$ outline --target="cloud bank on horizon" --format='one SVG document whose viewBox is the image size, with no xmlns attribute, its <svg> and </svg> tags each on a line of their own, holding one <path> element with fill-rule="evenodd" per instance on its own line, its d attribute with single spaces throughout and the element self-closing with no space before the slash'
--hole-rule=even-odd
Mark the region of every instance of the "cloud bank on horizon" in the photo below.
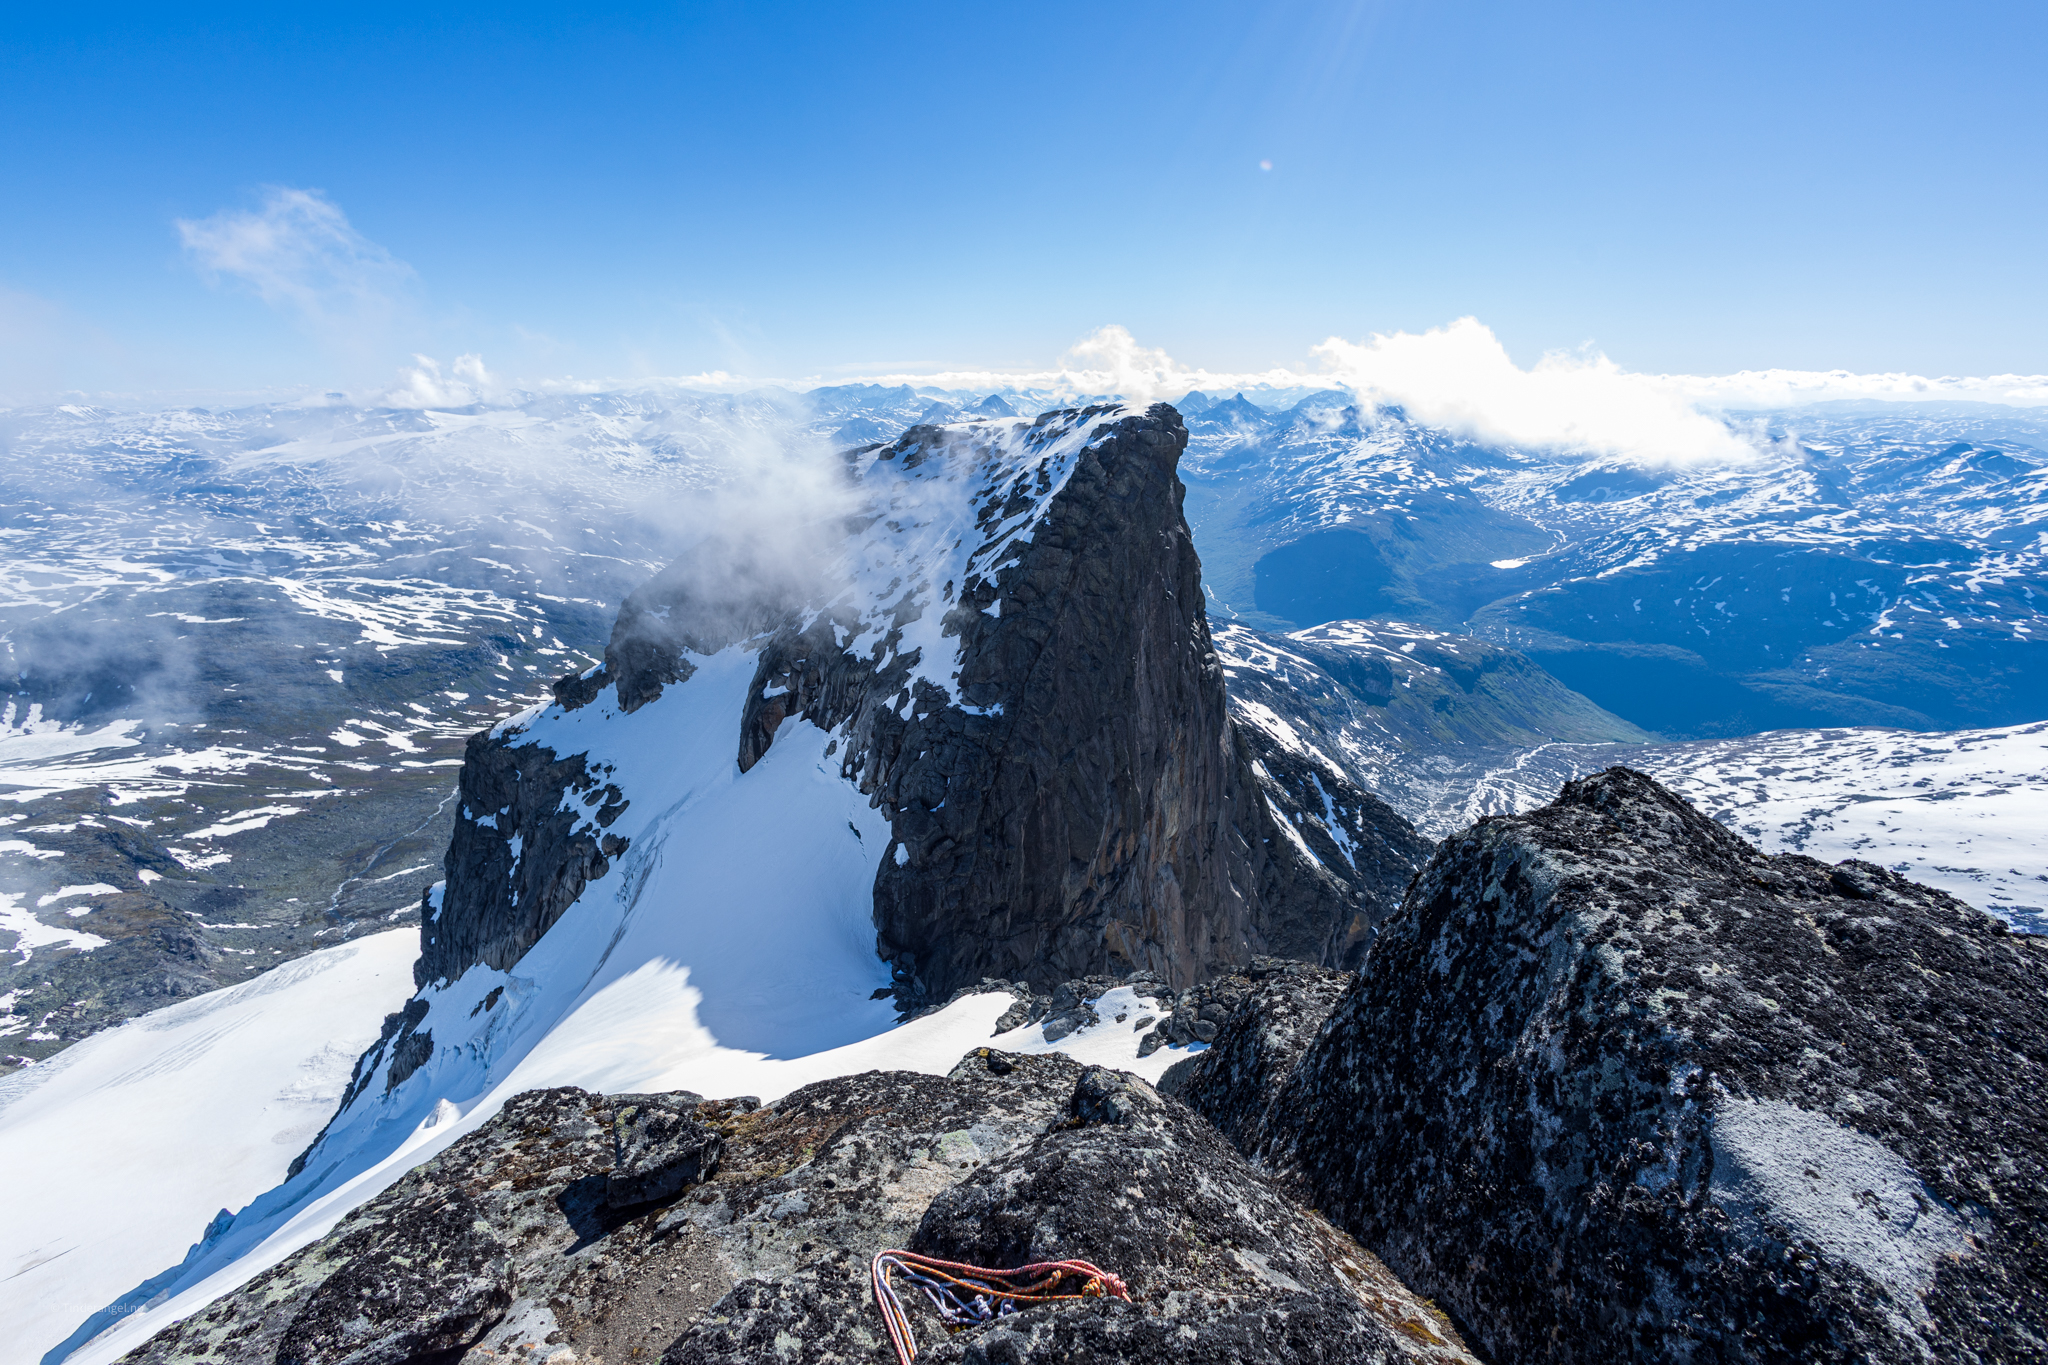
<svg viewBox="0 0 2048 1365">
<path fill-rule="evenodd" d="M 1738 415 L 1833 401 L 1964 401 L 2020 407 L 2048 406 L 2048 376 L 1930 377 L 1906 374 L 1765 370 L 1718 376 L 1647 374 L 1627 371 L 1598 351 L 1548 355 L 1526 369 L 1516 365 L 1492 330 L 1468 316 L 1424 333 L 1375 334 L 1360 343 L 1333 336 L 1310 351 L 1317 368 L 1224 372 L 1181 364 L 1163 349 L 1145 347 L 1122 325 L 1102 326 L 1071 348 L 1054 368 L 1034 371 L 965 369 L 891 372 L 827 378 L 763 379 L 716 372 L 674 378 L 630 381 L 557 379 L 518 387 L 545 392 L 601 392 L 646 385 L 735 393 L 771 385 L 802 391 L 850 383 L 1019 394 L 1047 401 L 1108 395 L 1136 401 L 1173 401 L 1195 390 L 1217 395 L 1322 389 L 1348 393 L 1377 408 L 1398 408 L 1415 420 L 1485 443 L 1613 455 L 1668 464 L 1751 458 L 1762 438 L 1759 424 Z M 395 406 L 421 406 L 409 398 L 437 388 L 438 367 L 418 356 L 420 367 L 405 371 L 405 382 L 379 400 Z M 454 386 L 480 401 L 487 386 Z M 459 363 L 484 374 L 479 358 L 465 355 Z"/>
<path fill-rule="evenodd" d="M 400 372 L 396 385 L 369 400 L 381 406 L 432 410 L 514 400 L 520 392 L 596 392 L 657 386 L 729 392 L 773 385 L 801 391 L 845 382 L 1008 393 L 1045 401 L 1108 395 L 1139 401 L 1174 400 L 1190 392 L 1344 390 L 1377 408 L 1399 408 L 1415 420 L 1485 443 L 1601 454 L 1666 463 L 1748 459 L 1764 439 L 1759 425 L 1729 415 L 1838 400 L 1987 402 L 2012 406 L 2048 406 L 2048 376 L 1929 377 L 1910 374 L 1761 370 L 1713 377 L 1630 372 L 1594 349 L 1546 355 L 1529 368 L 1519 367 L 1487 325 L 1469 316 L 1421 333 L 1373 334 L 1358 342 L 1334 335 L 1309 350 L 1310 367 L 1227 373 L 1184 364 L 1161 348 L 1145 347 L 1123 325 L 1104 325 L 1072 346 L 1053 368 L 1033 371 L 943 370 L 797 379 L 742 376 L 721 371 L 667 379 L 514 381 L 488 371 L 479 353 L 464 353 L 447 367 L 422 354 Z M 317 191 L 275 186 L 255 209 L 234 209 L 174 224 L 189 255 L 208 278 L 233 282 L 334 344 L 365 346 L 408 309 L 416 277 L 410 267 L 356 230 L 336 203 Z"/>
</svg>

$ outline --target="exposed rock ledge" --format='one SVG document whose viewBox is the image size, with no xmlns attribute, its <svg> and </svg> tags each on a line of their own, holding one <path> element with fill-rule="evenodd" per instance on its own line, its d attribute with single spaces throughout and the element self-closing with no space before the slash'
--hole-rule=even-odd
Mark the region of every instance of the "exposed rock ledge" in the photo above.
<svg viewBox="0 0 2048 1365">
<path fill-rule="evenodd" d="M 1474 1365 L 1448 1323 L 1339 1230 L 1287 1199 L 1199 1117 L 1125 1073 L 1086 1068 L 1063 1056 L 1014 1057 L 981 1049 L 946 1077 L 878 1072 L 810 1085 L 769 1106 L 683 1095 L 605 1097 L 570 1088 L 524 1093 L 489 1122 L 344 1219 L 334 1232 L 131 1353 L 131 1363 L 354 1365 L 503 1360 L 682 1365 L 878 1365 L 891 1354 L 868 1290 L 868 1258 L 888 1246 L 992 1266 L 1080 1256 L 1127 1280 L 1134 1303 L 1093 1300 L 1029 1310 L 950 1338 L 921 1297 L 907 1294 L 925 1363 L 1124 1362 L 1134 1365 Z M 669 1192 L 656 1203 L 617 1205 L 647 1188 Z"/>
<path fill-rule="evenodd" d="M 1167 1083 L 1447 1309 L 1493 1359 L 1518 1362 L 2041 1361 L 2048 1345 L 2048 943 L 1868 863 L 1765 856 L 1638 772 L 1618 768 L 1568 785 L 1549 808 L 1485 821 L 1444 844 L 1378 939 L 1356 984 L 1316 971 L 1275 977 L 1249 998 L 1199 1062 Z"/>
</svg>

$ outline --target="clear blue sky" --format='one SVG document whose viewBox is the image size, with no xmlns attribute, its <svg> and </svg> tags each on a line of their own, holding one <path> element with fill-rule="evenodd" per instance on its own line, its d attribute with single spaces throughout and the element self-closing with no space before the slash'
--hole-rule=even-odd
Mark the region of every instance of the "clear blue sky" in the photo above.
<svg viewBox="0 0 2048 1365">
<path fill-rule="evenodd" d="M 945 365 L 1039 367 L 1103 323 L 1214 370 L 1302 364 L 1314 342 L 1480 317 L 1520 361 L 1590 342 L 1630 369 L 1710 373 L 1764 366 L 1982 374 L 2048 371 L 2048 5 L 2006 4 L 1206 3 L 698 4 L 637 7 L 8 6 L 0 43 L 0 392 L 37 383 L 122 388 L 335 384 L 388 375 L 411 352 L 475 352 L 510 374 L 805 374 Z M 233 270 L 209 272 L 175 225 L 258 211 L 277 187 L 316 191 L 347 217 L 362 299 L 264 300 Z"/>
</svg>

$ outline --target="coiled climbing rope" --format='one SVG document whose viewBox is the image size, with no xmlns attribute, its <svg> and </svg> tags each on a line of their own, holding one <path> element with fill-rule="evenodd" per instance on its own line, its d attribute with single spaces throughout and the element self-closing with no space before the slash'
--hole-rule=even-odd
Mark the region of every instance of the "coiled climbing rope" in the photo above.
<svg viewBox="0 0 2048 1365">
<path fill-rule="evenodd" d="M 944 1261 L 893 1248 L 877 1253 L 871 1265 L 872 1290 L 901 1365 L 910 1365 L 918 1354 L 909 1318 L 896 1291 L 894 1276 L 900 1272 L 909 1284 L 923 1291 L 951 1332 L 1015 1312 L 1021 1306 L 1058 1301 L 1110 1297 L 1130 1301 L 1129 1290 L 1119 1278 L 1082 1259 L 1045 1262 L 1004 1270 Z"/>
</svg>

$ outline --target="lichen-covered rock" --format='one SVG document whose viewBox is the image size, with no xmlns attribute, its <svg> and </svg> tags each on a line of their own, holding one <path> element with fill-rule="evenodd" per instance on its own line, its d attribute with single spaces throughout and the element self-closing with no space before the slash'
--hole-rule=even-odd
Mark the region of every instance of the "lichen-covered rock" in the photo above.
<svg viewBox="0 0 2048 1365">
<path fill-rule="evenodd" d="M 1131 1281 L 1139 1302 L 1030 1310 L 1002 1321 L 1000 1332 L 950 1337 L 920 1296 L 911 1300 L 927 1362 L 1162 1360 L 1335 1361 L 1470 1361 L 1446 1323 L 1344 1234 L 1291 1202 L 1198 1117 L 1128 1074 L 980 1048 L 946 1076 L 873 1072 L 810 1085 L 769 1105 L 675 1094 L 604 1097 L 571 1088 L 530 1092 L 344 1219 L 332 1234 L 148 1342 L 128 1358 L 139 1365 L 389 1365 L 505 1359 L 607 1365 L 663 1359 L 667 1365 L 875 1365 L 889 1350 L 868 1286 L 869 1260 L 884 1247 L 929 1248 L 984 1262 L 1048 1254 L 1094 1258 Z M 645 1163 L 691 1140 L 693 1127 L 716 1136 L 721 1156 L 700 1181 L 622 1208 L 608 1197 L 618 1155 Z"/>
<path fill-rule="evenodd" d="M 1398 1362 L 1469 1360 L 1440 1316 L 1422 1309 L 1390 1328 L 1385 1320 L 1348 1292 L 1330 1290 L 1317 1293 L 1281 1293 L 1253 1303 L 1194 1295 L 1173 1301 L 1166 1312 L 1149 1314 L 1135 1306 L 1112 1302 L 1081 1312 L 1040 1312 L 1021 1315 L 932 1352 L 933 1360 L 971 1365 L 1393 1365 Z"/>
<path fill-rule="evenodd" d="M 973 1265 L 1014 1266 L 1047 1259 L 1088 1259 L 1126 1280 L 1136 1301 L 1129 1306 L 1097 1299 L 1025 1312 L 952 1337 L 918 1296 L 907 1296 L 924 1361 L 1062 1362 L 1178 1359 L 1268 1361 L 1469 1361 L 1447 1321 L 1404 1289 L 1375 1259 L 1316 1215 L 1293 1205 L 1203 1121 L 1132 1076 L 1051 1056 L 1016 1056 L 981 1048 L 937 1088 L 905 1086 L 905 1126 L 926 1127 L 926 1108 L 950 1094 L 1025 1095 L 1040 1128 L 1025 1141 L 986 1143 L 980 1122 L 940 1137 L 941 1148 L 963 1157 L 949 1182 L 929 1194 L 912 1235 L 872 1238 L 849 1267 L 829 1257 L 792 1267 L 792 1273 L 743 1281 L 668 1352 L 663 1365 L 739 1365 L 769 1358 L 805 1365 L 886 1359 L 888 1347 L 865 1286 L 866 1255 L 890 1245 Z M 831 1232 L 849 1161 L 869 1140 L 848 1132 L 817 1152 L 804 1190 L 803 1235 L 840 1248 L 849 1241 Z"/>
<path fill-rule="evenodd" d="M 1269 1115 L 1284 1086 L 1353 978 L 1352 974 L 1300 963 L 1266 964 L 1208 1049 L 1171 1067 L 1160 1088 L 1201 1113 L 1243 1151 L 1256 1153 L 1264 1147 Z"/>
<path fill-rule="evenodd" d="M 2021 1361 L 2048 1354 L 2048 951 L 1983 913 L 1868 864 L 1765 856 L 1638 772 L 1614 769 L 1570 784 L 1549 808 L 1485 821 L 1442 845 L 1283 1090 L 1260 1150 L 1422 1292 L 1444 1304 L 1494 1359 L 1521 1361 Z"/>
<path fill-rule="evenodd" d="M 546 1245 L 556 1258 L 577 1237 L 571 1223 L 588 1219 L 602 1196 L 601 1170 L 610 1145 L 601 1097 L 565 1088 L 519 1095 L 491 1122 L 344 1218 L 332 1233 L 152 1339 L 126 1357 L 129 1362 L 322 1365 L 343 1361 L 394 1365 L 417 1360 L 457 1360 L 505 1323 L 523 1285 L 546 1279 L 524 1268 L 530 1257 L 543 1272 L 554 1267 L 534 1254 L 533 1235 L 556 1232 Z"/>
<path fill-rule="evenodd" d="M 685 1187 L 706 1180 L 716 1170 L 724 1143 L 720 1133 L 698 1122 L 693 1115 L 702 1098 L 686 1092 L 656 1096 L 619 1096 L 613 1098 L 614 1162 L 607 1179 L 606 1198 L 609 1205 L 620 1208 L 671 1198 Z"/>
</svg>

